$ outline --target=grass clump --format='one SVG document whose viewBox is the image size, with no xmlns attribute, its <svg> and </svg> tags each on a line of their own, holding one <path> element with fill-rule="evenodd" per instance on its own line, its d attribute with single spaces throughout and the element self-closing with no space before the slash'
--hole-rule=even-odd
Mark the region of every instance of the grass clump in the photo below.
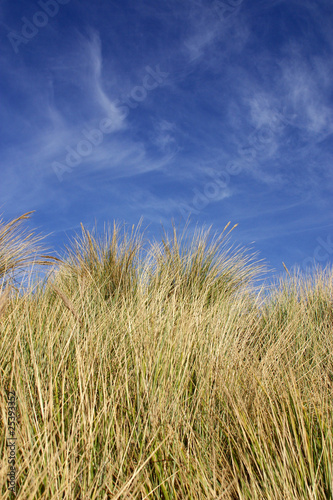
<svg viewBox="0 0 333 500">
<path fill-rule="evenodd" d="M 155 240 L 144 255 L 142 236 L 136 231 L 121 238 L 118 225 L 114 225 L 102 239 L 82 227 L 82 236 L 77 236 L 62 260 L 43 284 L 8 297 L 0 319 L 1 415 L 0 449 L 1 453 L 0 488 L 2 498 L 10 498 L 7 483 L 8 468 L 6 438 L 8 432 L 6 388 L 16 391 L 18 419 L 16 430 L 17 497 L 24 499 L 130 499 L 160 498 L 165 499 L 324 499 L 333 497 L 332 436 L 333 344 L 333 276 L 332 269 L 318 270 L 311 279 L 297 275 L 284 278 L 263 301 L 254 281 L 264 269 L 263 264 L 245 250 L 230 246 L 226 229 L 209 243 L 209 232 L 196 232 L 189 243 L 174 227 L 171 240 L 165 233 L 160 245 Z"/>
<path fill-rule="evenodd" d="M 0 279 L 3 284 L 11 280 L 15 280 L 28 266 L 35 265 L 49 265 L 58 259 L 54 257 L 46 255 L 41 255 L 43 249 L 40 243 L 42 236 L 37 235 L 33 232 L 28 232 L 21 229 L 23 222 L 30 218 L 33 212 L 28 212 L 7 223 L 0 219 Z"/>
</svg>

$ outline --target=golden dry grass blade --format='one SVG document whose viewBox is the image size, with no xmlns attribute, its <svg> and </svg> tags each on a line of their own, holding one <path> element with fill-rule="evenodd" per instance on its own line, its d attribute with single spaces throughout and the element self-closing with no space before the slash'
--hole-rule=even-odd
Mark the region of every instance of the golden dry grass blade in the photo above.
<svg viewBox="0 0 333 500">
<path fill-rule="evenodd" d="M 43 254 L 43 248 L 40 243 L 44 236 L 37 235 L 33 232 L 28 232 L 21 228 L 22 224 L 31 217 L 33 212 L 28 212 L 15 219 L 5 224 L 1 218 L 0 223 L 0 278 L 15 277 L 21 271 L 32 265 L 51 265 L 59 261 L 58 258 L 48 255 Z"/>
<path fill-rule="evenodd" d="M 8 285 L 4 292 L 0 295 L 0 316 L 3 314 L 6 308 L 6 307 L 10 293 L 10 288 Z"/>
<path fill-rule="evenodd" d="M 74 306 L 67 296 L 56 286 L 53 284 L 51 284 L 52 289 L 54 290 L 56 294 L 60 297 L 67 309 L 72 313 L 75 318 L 80 324 L 82 327 L 83 323 L 81 319 L 75 309 Z"/>
</svg>

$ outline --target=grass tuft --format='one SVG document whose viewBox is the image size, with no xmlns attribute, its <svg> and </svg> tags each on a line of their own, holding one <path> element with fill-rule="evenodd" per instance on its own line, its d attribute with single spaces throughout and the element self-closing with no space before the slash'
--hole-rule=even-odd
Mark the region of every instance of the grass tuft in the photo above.
<svg viewBox="0 0 333 500">
<path fill-rule="evenodd" d="M 264 264 L 248 251 L 230 244 L 230 222 L 221 234 L 210 237 L 210 231 L 195 231 L 191 239 L 187 237 L 186 228 L 180 236 L 174 226 L 171 238 L 166 233 L 144 252 L 140 224 L 129 233 L 115 224 L 101 237 L 83 227 L 60 261 L 38 255 L 32 235 L 19 235 L 18 228 L 29 213 L 2 227 L 0 243 L 2 289 L 0 296 L 0 457 L 0 490 L 2 499 L 11 498 L 7 487 L 8 461 L 8 417 L 7 390 L 15 390 L 17 401 L 16 446 L 17 498 L 22 499 L 239 499 L 333 499 L 333 339 L 333 272 L 331 267 L 319 269 L 311 277 L 287 273 L 264 298 L 255 281 L 265 272 Z M 10 278 L 28 265 L 38 262 L 56 263 L 48 278 L 25 289 L 10 288 Z"/>
</svg>

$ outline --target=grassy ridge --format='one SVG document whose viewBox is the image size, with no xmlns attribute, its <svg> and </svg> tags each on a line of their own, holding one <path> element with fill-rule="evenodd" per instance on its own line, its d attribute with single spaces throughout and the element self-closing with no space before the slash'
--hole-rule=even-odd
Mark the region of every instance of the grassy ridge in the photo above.
<svg viewBox="0 0 333 500">
<path fill-rule="evenodd" d="M 197 231 L 191 241 L 174 231 L 171 239 L 166 235 L 144 252 L 139 227 L 129 235 L 115 224 L 101 239 L 83 228 L 62 261 L 55 262 L 53 271 L 44 283 L 21 293 L 9 292 L 12 277 L 1 263 L 2 293 L 0 300 L 0 410 L 0 489 L 2 498 L 11 498 L 7 488 L 7 405 L 5 387 L 15 389 L 18 398 L 17 449 L 17 497 L 21 499 L 139 499 L 150 498 L 173 499 L 333 499 L 333 429 L 332 400 L 333 378 L 333 274 L 331 269 L 318 270 L 311 279 L 295 275 L 279 282 L 264 302 L 252 283 L 265 269 L 253 254 L 230 247 L 228 227 L 209 243 L 209 232 Z M 2 225 L 0 235 L 5 234 L 7 246 L 1 245 L 1 262 L 12 262 L 11 272 L 16 270 L 14 255 L 18 255 L 17 269 L 39 254 L 33 241 L 26 235 L 21 248 L 19 238 L 12 246 L 10 227 Z M 52 258 L 45 256 L 38 260 L 50 264 Z"/>
</svg>

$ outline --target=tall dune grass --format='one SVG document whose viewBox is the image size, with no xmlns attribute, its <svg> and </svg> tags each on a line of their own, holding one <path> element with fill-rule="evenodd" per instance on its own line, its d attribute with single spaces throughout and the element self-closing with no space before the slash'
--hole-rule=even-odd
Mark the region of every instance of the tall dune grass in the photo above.
<svg viewBox="0 0 333 500">
<path fill-rule="evenodd" d="M 0 219 L 0 279 L 3 285 L 10 280 L 12 281 L 16 279 L 20 273 L 33 264 L 36 265 L 49 265 L 58 260 L 54 256 L 42 255 L 43 248 L 40 243 L 43 238 L 41 235 L 37 235 L 33 232 L 28 232 L 22 228 L 22 224 L 31 217 L 33 212 L 28 212 L 9 222 L 4 223 L 3 219 Z"/>
<path fill-rule="evenodd" d="M 312 278 L 295 275 L 282 280 L 263 302 L 254 280 L 264 271 L 264 265 L 248 252 L 230 245 L 228 227 L 209 243 L 209 232 L 198 231 L 189 242 L 174 229 L 171 239 L 166 234 L 145 253 L 139 228 L 121 237 L 120 228 L 116 224 L 101 238 L 83 228 L 46 282 L 30 290 L 8 297 L 0 319 L 1 398 L 0 479 L 1 498 L 10 498 L 7 486 L 8 463 L 6 446 L 7 426 L 6 388 L 16 390 L 18 402 L 17 445 L 17 498 L 24 499 L 304 499 L 333 499 L 333 426 L 332 403 L 333 375 L 333 274 L 331 268 L 318 269 Z"/>
</svg>

